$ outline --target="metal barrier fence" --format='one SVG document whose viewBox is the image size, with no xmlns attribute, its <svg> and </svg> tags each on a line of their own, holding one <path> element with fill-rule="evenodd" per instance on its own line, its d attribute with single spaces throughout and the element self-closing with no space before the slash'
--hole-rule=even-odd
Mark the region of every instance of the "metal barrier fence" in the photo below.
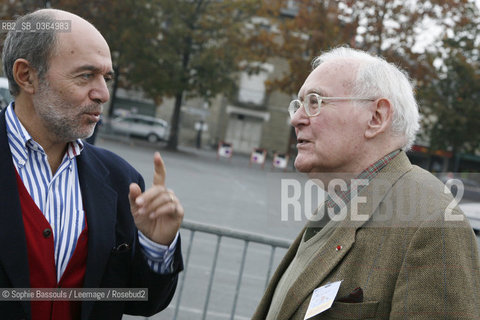
<svg viewBox="0 0 480 320">
<path fill-rule="evenodd" d="M 237 307 L 237 303 L 241 286 L 246 257 L 249 243 L 255 243 L 270 246 L 270 255 L 265 284 L 265 289 L 272 273 L 275 251 L 278 248 L 288 248 L 292 241 L 247 232 L 239 231 L 228 228 L 214 226 L 196 222 L 187 221 L 183 221 L 182 228 L 190 231 L 187 251 L 184 257 L 185 270 L 181 273 L 177 296 L 173 319 L 177 319 L 179 312 L 185 280 L 189 269 L 189 261 L 193 242 L 196 232 L 206 233 L 216 236 L 216 242 L 206 295 L 206 299 L 203 308 L 201 319 L 205 320 L 208 312 L 211 292 L 216 269 L 218 256 L 221 242 L 223 238 L 229 238 L 243 240 L 243 248 L 238 277 L 237 279 L 233 304 L 230 315 L 230 320 L 234 319 Z"/>
</svg>

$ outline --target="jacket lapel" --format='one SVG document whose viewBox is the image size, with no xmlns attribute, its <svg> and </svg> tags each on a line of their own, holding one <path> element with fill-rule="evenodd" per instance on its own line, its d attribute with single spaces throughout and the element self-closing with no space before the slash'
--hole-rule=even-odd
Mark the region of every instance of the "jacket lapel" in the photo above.
<svg viewBox="0 0 480 320">
<path fill-rule="evenodd" d="M 315 257 L 305 271 L 294 283 L 287 293 L 288 298 L 282 306 L 280 311 L 278 320 L 285 320 L 289 319 L 310 294 L 317 288 L 340 262 L 352 247 L 355 242 L 355 237 L 357 230 L 363 226 L 371 217 L 396 181 L 412 167 L 405 153 L 401 152 L 398 156 L 393 159 L 370 184 L 359 193 L 359 197 L 364 197 L 367 199 L 366 203 L 360 203 L 356 212 L 357 217 L 352 218 L 352 213 L 351 202 L 345 207 L 347 215 L 324 245 L 321 251 L 317 252 Z M 290 259 L 284 268 L 282 273 L 276 280 L 273 286 L 275 288 L 281 276 L 295 255 L 298 248 L 298 242 L 295 247 L 289 250 Z M 337 246 L 342 246 L 341 250 L 337 250 Z M 299 237 L 301 238 L 304 232 L 304 229 Z"/>
<path fill-rule="evenodd" d="M 276 287 L 282 276 L 295 256 L 296 253 L 302 239 L 303 234 L 305 230 L 305 227 L 290 246 L 285 255 L 278 266 L 269 282 L 265 292 L 251 320 L 263 320 L 267 315 Z"/>
<path fill-rule="evenodd" d="M 98 158 L 92 152 L 91 146 L 85 144 L 85 148 L 77 159 L 79 177 L 83 200 L 88 226 L 88 252 L 86 270 L 84 284 L 84 288 L 98 288 L 111 251 L 115 243 L 115 232 L 117 193 L 111 187 L 106 180 L 109 174 L 108 170 Z M 84 301 L 82 308 L 82 318 L 86 319 L 90 313 L 93 306 L 93 301 Z"/>
<path fill-rule="evenodd" d="M 88 253 L 84 288 L 94 288 L 99 286 L 103 272 L 115 240 L 115 222 L 117 194 L 106 181 L 109 171 L 98 158 L 94 156 L 90 146 L 86 145 L 84 150 L 77 158 L 79 177 L 88 227 Z M 0 203 L 6 204 L 6 209 L 0 211 L 0 243 L 10 244 L 0 249 L 0 260 L 7 276 L 13 287 L 20 288 L 30 288 L 27 250 L 22 215 L 14 167 L 6 133 L 5 109 L 0 115 Z M 27 314 L 30 314 L 30 305 L 27 300 L 22 303 Z M 93 302 L 84 302 L 85 311 L 90 312 Z"/>
<path fill-rule="evenodd" d="M 297 279 L 289 290 L 287 294 L 288 299 L 286 299 L 280 310 L 278 320 L 289 319 L 306 298 L 313 292 L 332 270 L 343 258 L 348 252 L 355 241 L 355 232 L 358 227 L 352 226 L 345 226 L 344 223 L 341 223 L 323 247 L 323 249 L 315 254 L 315 257 L 307 267 L 302 275 Z M 336 250 L 337 246 L 342 246 L 342 250 Z"/>
<path fill-rule="evenodd" d="M 4 209 L 0 209 L 0 243 L 4 244 L 0 253 L 0 260 L 6 274 L 13 287 L 18 288 L 26 288 L 30 287 L 28 259 L 26 242 L 21 209 L 14 166 L 6 132 L 5 109 L 0 114 L 0 199 Z M 30 315 L 30 303 L 22 300 L 22 304 L 27 314 Z"/>
</svg>

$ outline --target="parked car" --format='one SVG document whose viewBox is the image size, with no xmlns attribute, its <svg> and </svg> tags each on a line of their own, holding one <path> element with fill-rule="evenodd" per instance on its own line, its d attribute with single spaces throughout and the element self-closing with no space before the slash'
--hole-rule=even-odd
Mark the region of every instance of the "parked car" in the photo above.
<svg viewBox="0 0 480 320">
<path fill-rule="evenodd" d="M 152 143 L 168 140 L 170 129 L 168 124 L 165 120 L 153 117 L 141 115 L 129 115 L 127 116 L 114 118 L 111 122 L 111 129 L 116 133 L 125 134 L 129 136 L 142 138 L 147 140 Z"/>
<path fill-rule="evenodd" d="M 480 235 L 480 203 L 476 202 L 471 202 L 469 203 L 460 203 L 459 206 L 460 208 L 468 219 L 472 227 L 478 235 L 479 233 Z"/>
<path fill-rule="evenodd" d="M 0 78 L 0 110 L 1 110 L 7 106 L 8 106 L 9 103 L 14 100 L 9 91 L 8 82 L 7 78 L 1 77 Z"/>
</svg>

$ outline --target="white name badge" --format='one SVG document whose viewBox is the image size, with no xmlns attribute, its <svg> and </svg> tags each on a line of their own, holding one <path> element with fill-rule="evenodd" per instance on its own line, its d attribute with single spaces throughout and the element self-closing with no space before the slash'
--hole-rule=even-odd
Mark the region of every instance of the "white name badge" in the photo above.
<svg viewBox="0 0 480 320">
<path fill-rule="evenodd" d="M 304 320 L 308 319 L 327 310 L 331 307 L 338 292 L 341 284 L 343 280 L 331 283 L 329 283 L 314 290 L 309 304 L 308 309 L 304 318 Z"/>
</svg>

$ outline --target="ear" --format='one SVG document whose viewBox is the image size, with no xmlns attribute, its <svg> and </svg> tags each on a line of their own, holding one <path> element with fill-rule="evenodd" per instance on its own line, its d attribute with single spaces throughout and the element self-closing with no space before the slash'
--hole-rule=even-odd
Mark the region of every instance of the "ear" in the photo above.
<svg viewBox="0 0 480 320">
<path fill-rule="evenodd" d="M 37 73 L 30 64 L 27 60 L 20 58 L 15 61 L 13 67 L 13 75 L 14 79 L 20 88 L 24 91 L 30 94 L 34 94 L 36 90 L 37 84 Z"/>
<path fill-rule="evenodd" d="M 388 99 L 382 98 L 375 102 L 375 106 L 371 115 L 368 125 L 367 129 L 365 132 L 365 137 L 368 139 L 374 138 L 381 133 L 385 132 L 390 125 L 393 113 L 393 107 L 391 103 Z"/>
</svg>

